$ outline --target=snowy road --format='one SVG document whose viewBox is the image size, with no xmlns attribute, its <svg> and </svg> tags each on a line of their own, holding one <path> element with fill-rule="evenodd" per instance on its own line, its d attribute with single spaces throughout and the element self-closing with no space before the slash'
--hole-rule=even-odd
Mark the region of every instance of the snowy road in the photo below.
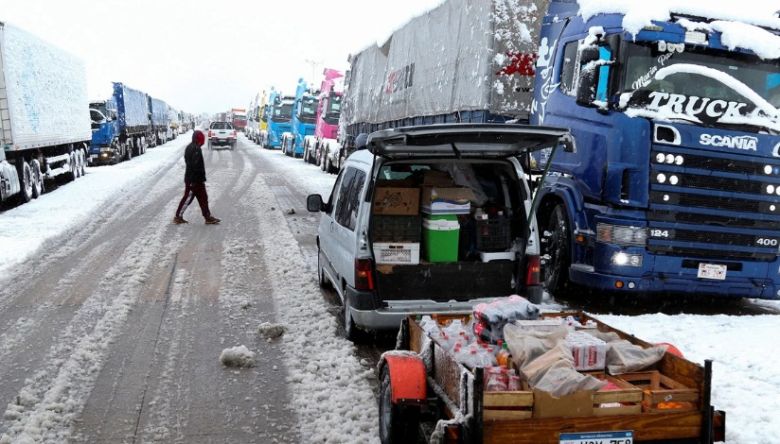
<svg viewBox="0 0 780 444">
<path fill-rule="evenodd" d="M 112 167 L 92 168 L 87 176 L 33 202 L 0 214 L 4 228 L 0 236 L 0 419 L 0 442 L 179 442 L 376 442 L 375 362 L 380 352 L 393 344 L 385 338 L 377 345 L 357 348 L 340 337 L 333 293 L 319 291 L 315 281 L 317 216 L 304 211 L 306 194 L 328 195 L 336 177 L 274 151 L 262 150 L 244 138 L 235 151 L 205 151 L 212 211 L 224 220 L 220 226 L 204 226 L 196 204 L 188 210 L 189 225 L 175 226 L 169 223 L 182 190 L 184 137 L 130 161 Z M 673 342 L 693 360 L 715 359 L 713 402 L 728 413 L 728 442 L 747 443 L 773 442 L 780 433 L 780 420 L 772 413 L 780 409 L 780 364 L 773 339 L 780 326 L 779 303 L 750 301 L 736 302 L 632 304 L 604 298 L 596 304 L 573 300 L 549 304 L 549 308 L 586 308 L 605 321 L 648 340 Z M 255 368 L 227 369 L 218 362 L 221 350 L 243 344 L 257 354 Z M 281 339 L 268 341 L 256 333 L 262 322 L 283 323 L 288 331 Z M 17 222 L 39 220 L 38 227 Z"/>
<path fill-rule="evenodd" d="M 42 198 L 34 203 L 4 212 L 3 219 L 17 218 L 17 213 L 41 211 L 89 192 L 90 185 L 108 197 L 83 204 L 94 213 L 85 220 L 77 210 L 61 235 L 39 241 L 45 248 L 26 255 L 22 251 L 1 264 L 7 277 L 0 295 L 0 403 L 6 407 L 0 423 L 0 442 L 245 442 L 368 442 L 375 436 L 376 414 L 369 380 L 374 372 L 357 361 L 352 345 L 337 337 L 335 317 L 321 315 L 328 310 L 293 237 L 296 224 L 282 213 L 293 203 L 277 196 L 291 185 L 264 158 L 277 155 L 243 143 L 234 151 L 205 152 L 212 211 L 224 220 L 220 226 L 205 226 L 195 204 L 188 212 L 189 225 L 177 226 L 169 224 L 182 189 L 183 165 L 180 158 L 185 142 L 182 138 L 123 165 L 93 170 L 85 178 Z M 226 369 L 217 360 L 222 349 L 243 344 L 257 354 L 257 366 L 247 369 Z M 267 341 L 255 331 L 261 322 L 283 322 L 289 330 L 281 340 Z M 122 187 L 111 183 L 120 171 L 133 167 L 140 171 Z M 334 180 L 323 174 L 327 189 Z M 30 270 L 45 278 L 33 279 Z M 152 160 L 156 166 L 144 168 Z"/>
</svg>

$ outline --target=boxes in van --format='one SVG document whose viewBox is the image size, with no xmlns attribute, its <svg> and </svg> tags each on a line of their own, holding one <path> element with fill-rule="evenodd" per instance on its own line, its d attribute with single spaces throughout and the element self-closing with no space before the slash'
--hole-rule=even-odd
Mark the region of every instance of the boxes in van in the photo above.
<svg viewBox="0 0 780 444">
<path fill-rule="evenodd" d="M 518 158 L 533 150 L 555 147 L 568 131 L 560 129 L 515 125 L 487 124 L 444 124 L 382 130 L 369 135 L 367 150 L 356 151 L 346 161 L 327 203 L 318 195 L 308 196 L 308 210 L 321 212 L 318 234 L 318 278 L 322 286 L 332 285 L 342 301 L 345 336 L 353 340 L 359 339 L 361 330 L 397 329 L 402 319 L 409 314 L 469 312 L 476 303 L 511 294 L 522 294 L 533 300 L 540 300 L 542 292 L 539 280 L 539 236 L 532 210 L 532 196 L 527 173 Z M 500 215 L 505 220 L 510 248 L 503 252 L 508 260 L 484 260 L 477 247 L 477 212 Z M 499 239 L 491 239 L 490 250 L 500 249 Z"/>
</svg>

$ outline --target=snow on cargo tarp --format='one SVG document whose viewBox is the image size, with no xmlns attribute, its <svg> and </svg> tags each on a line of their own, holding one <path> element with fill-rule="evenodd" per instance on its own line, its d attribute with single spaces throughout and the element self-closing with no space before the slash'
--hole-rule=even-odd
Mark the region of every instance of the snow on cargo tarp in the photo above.
<svg viewBox="0 0 780 444">
<path fill-rule="evenodd" d="M 449 0 L 438 7 L 412 20 L 394 33 L 382 47 L 374 45 L 351 57 L 351 69 L 344 109 L 347 124 L 364 122 L 377 123 L 412 117 L 454 113 L 460 111 L 486 110 L 504 116 L 527 118 L 532 98 L 533 65 L 541 22 L 539 15 L 546 10 L 548 0 Z"/>
<path fill-rule="evenodd" d="M 153 125 L 164 125 L 168 123 L 168 107 L 166 103 L 162 100 L 154 98 L 151 98 L 151 105 L 152 121 Z"/>
<path fill-rule="evenodd" d="M 118 104 L 120 111 L 120 120 L 124 119 L 125 126 L 129 127 L 148 126 L 149 122 L 148 95 L 142 92 L 128 87 L 115 81 L 114 86 L 114 96 Z"/>
<path fill-rule="evenodd" d="M 598 14 L 615 13 L 624 15 L 623 26 L 629 33 L 638 34 L 643 27 L 651 25 L 653 21 L 670 21 L 673 14 L 677 14 L 729 22 L 740 22 L 748 26 L 735 27 L 715 25 L 715 30 L 724 33 L 723 44 L 733 49 L 736 45 L 751 50 L 757 49 L 756 53 L 765 58 L 778 58 L 777 54 L 780 38 L 759 28 L 762 27 L 780 30 L 780 18 L 777 14 L 780 4 L 775 0 L 753 0 L 748 3 L 732 1 L 716 2 L 709 0 L 655 0 L 651 2 L 643 2 L 620 0 L 577 0 L 580 8 L 579 13 L 585 21 Z M 733 45 L 729 43 L 729 39 L 739 43 Z M 778 40 L 766 40 L 774 36 Z"/>
<path fill-rule="evenodd" d="M 26 149 L 70 143 L 90 141 L 92 135 L 85 69 L 84 64 L 76 57 L 22 30 L 7 24 L 0 23 L 0 47 L 2 58 L 3 79 L 7 96 L 8 115 L 3 115 L 3 145 L 12 150 Z"/>
</svg>

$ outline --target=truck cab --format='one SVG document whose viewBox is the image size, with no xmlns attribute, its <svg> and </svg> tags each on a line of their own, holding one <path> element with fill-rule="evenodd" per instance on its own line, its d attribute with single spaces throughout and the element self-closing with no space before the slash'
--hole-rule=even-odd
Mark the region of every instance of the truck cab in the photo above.
<svg viewBox="0 0 780 444">
<path fill-rule="evenodd" d="M 543 241 L 545 283 L 554 293 L 572 282 L 595 289 L 634 293 L 679 292 L 755 298 L 780 299 L 780 114 L 777 109 L 780 104 L 780 30 L 767 27 L 727 21 L 731 18 L 687 16 L 672 11 L 669 19 L 649 22 L 637 29 L 627 29 L 623 14 L 607 11 L 583 17 L 576 2 L 552 1 L 542 22 L 539 56 L 537 61 L 531 123 L 570 128 L 575 143 L 552 162 L 551 176 L 541 193 L 540 224 L 547 237 Z M 750 27 L 752 37 L 737 45 L 730 43 L 741 36 L 740 27 Z M 537 156 L 538 167 L 544 167 L 548 160 L 543 155 Z"/>
<path fill-rule="evenodd" d="M 297 87 L 292 116 L 292 127 L 290 132 L 283 134 L 282 149 L 285 154 L 294 157 L 304 157 L 304 139 L 308 136 L 314 135 L 318 97 L 308 89 L 306 82 L 300 78 Z"/>
<path fill-rule="evenodd" d="M 264 141 L 264 147 L 274 149 L 281 148 L 282 134 L 291 132 L 292 128 L 292 118 L 295 101 L 295 97 L 276 95 L 269 105 L 267 116 L 268 120 L 267 123 L 268 127 L 266 137 Z"/>
<path fill-rule="evenodd" d="M 123 153 L 119 146 L 120 127 L 117 117 L 117 111 L 116 102 L 111 99 L 107 100 L 90 103 L 90 114 L 92 130 L 92 137 L 89 150 L 89 154 L 90 164 L 96 164 L 117 163 L 123 159 Z"/>
</svg>

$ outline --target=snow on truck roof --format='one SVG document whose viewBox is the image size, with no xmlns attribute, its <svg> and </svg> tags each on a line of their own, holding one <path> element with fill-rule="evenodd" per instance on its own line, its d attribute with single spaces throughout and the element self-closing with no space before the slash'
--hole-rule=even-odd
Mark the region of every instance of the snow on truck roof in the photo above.
<svg viewBox="0 0 780 444">
<path fill-rule="evenodd" d="M 666 22 L 671 21 L 674 15 L 683 15 L 687 18 L 680 18 L 676 21 L 688 30 L 712 31 L 721 33 L 721 42 L 730 49 L 742 48 L 750 50 L 763 59 L 780 59 L 780 36 L 763 28 L 780 31 L 780 17 L 778 13 L 780 6 L 776 0 L 757 0 L 714 2 L 710 0 L 655 0 L 651 2 L 642 2 L 634 0 L 577 0 L 580 7 L 579 13 L 586 21 L 596 15 L 612 13 L 623 14 L 623 27 L 630 33 L 636 35 L 645 27 L 651 25 L 653 21 Z"/>
</svg>

